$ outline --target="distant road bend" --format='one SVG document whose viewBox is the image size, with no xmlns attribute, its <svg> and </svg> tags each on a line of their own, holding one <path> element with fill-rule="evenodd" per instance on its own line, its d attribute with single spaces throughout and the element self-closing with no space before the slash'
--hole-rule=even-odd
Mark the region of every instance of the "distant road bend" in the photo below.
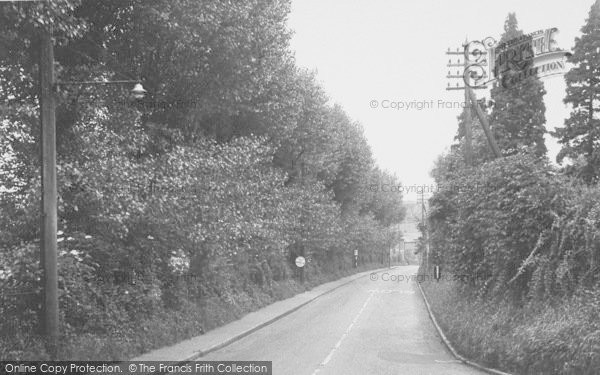
<svg viewBox="0 0 600 375">
<path fill-rule="evenodd" d="M 417 266 L 405 266 L 378 273 L 376 277 L 363 277 L 319 298 L 301 309 L 246 337 L 220 350 L 210 353 L 198 360 L 262 360 L 273 361 L 273 374 L 299 375 L 356 374 L 460 375 L 472 375 L 484 373 L 460 363 L 447 350 L 438 336 L 429 318 L 424 304 L 414 281 L 390 281 L 392 275 L 414 275 L 417 270 Z"/>
</svg>

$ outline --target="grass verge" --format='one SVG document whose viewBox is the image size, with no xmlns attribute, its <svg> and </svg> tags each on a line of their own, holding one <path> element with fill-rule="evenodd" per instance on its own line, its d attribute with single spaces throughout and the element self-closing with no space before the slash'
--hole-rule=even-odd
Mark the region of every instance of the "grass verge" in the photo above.
<svg viewBox="0 0 600 375">
<path fill-rule="evenodd" d="M 488 301 L 472 295 L 461 285 L 451 282 L 422 282 L 422 286 L 431 305 L 434 314 L 445 334 L 460 354 L 483 365 L 516 374 L 596 375 L 600 368 L 600 291 L 582 292 L 568 299 L 552 302 L 533 302 L 525 306 L 519 307 L 496 301 Z"/>
</svg>

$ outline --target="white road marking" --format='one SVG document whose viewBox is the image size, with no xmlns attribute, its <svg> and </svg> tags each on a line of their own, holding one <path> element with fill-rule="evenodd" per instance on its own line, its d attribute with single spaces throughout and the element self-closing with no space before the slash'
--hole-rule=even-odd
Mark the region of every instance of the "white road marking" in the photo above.
<svg viewBox="0 0 600 375">
<path fill-rule="evenodd" d="M 318 368 L 314 371 L 312 375 L 319 373 L 322 368 L 324 368 L 331 359 L 336 351 L 341 345 L 343 341 L 348 335 L 352 329 L 366 307 L 372 297 L 376 291 L 369 291 L 371 292 L 361 308 L 341 337 L 327 356 L 321 363 Z"/>
<path fill-rule="evenodd" d="M 375 290 L 372 289 L 367 291 L 371 293 L 386 294 L 398 293 L 403 294 L 413 294 L 416 292 L 407 290 L 390 289 L 386 289 L 376 290 Z"/>
</svg>

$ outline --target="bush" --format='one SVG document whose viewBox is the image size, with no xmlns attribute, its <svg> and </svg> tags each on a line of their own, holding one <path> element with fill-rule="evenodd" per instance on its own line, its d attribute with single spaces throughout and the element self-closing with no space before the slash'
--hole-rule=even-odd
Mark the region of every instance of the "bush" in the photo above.
<svg viewBox="0 0 600 375">
<path fill-rule="evenodd" d="M 433 173 L 441 189 L 432 197 L 429 224 L 433 264 L 442 264 L 446 272 L 473 276 L 471 284 L 435 284 L 425 286 L 437 317 L 450 339 L 465 356 L 493 367 L 524 374 L 595 374 L 600 366 L 600 279 L 597 272 L 600 262 L 600 186 L 586 186 L 559 174 L 547 161 L 533 156 L 525 151 L 469 168 L 465 167 L 453 153 L 441 159 Z"/>
<path fill-rule="evenodd" d="M 600 221 L 598 200 L 600 189 L 582 187 L 559 175 L 544 161 L 530 155 L 522 153 L 502 158 L 471 169 L 457 169 L 447 174 L 439 182 L 442 189 L 433 196 L 430 220 L 433 262 L 443 263 L 447 269 L 462 274 L 485 276 L 476 287 L 483 295 L 488 293 L 494 296 L 509 295 L 513 302 L 522 303 L 531 298 L 555 298 L 573 293 L 579 285 L 591 286 L 598 281 L 597 275 L 593 270 L 599 265 Z"/>
</svg>

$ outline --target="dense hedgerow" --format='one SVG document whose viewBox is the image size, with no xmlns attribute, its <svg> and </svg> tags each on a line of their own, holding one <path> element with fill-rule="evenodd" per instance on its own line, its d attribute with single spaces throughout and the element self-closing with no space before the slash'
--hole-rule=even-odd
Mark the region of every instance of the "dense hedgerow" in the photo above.
<svg viewBox="0 0 600 375">
<path fill-rule="evenodd" d="M 525 152 L 490 161 L 477 167 L 465 168 L 452 154 L 441 160 L 434 172 L 441 188 L 432 198 L 429 224 L 433 264 L 441 264 L 446 273 L 465 275 L 463 283 L 431 283 L 424 285 L 436 315 L 450 339 L 465 356 L 493 367 L 520 374 L 595 374 L 600 366 L 600 314 L 598 264 L 600 252 L 600 223 L 599 208 L 600 188 L 581 184 L 559 173 L 544 160 Z"/>
<path fill-rule="evenodd" d="M 432 197 L 430 221 L 432 257 L 453 272 L 474 275 L 480 293 L 495 296 L 509 296 L 513 302 L 522 302 L 532 298 L 552 298 L 571 294 L 580 286 L 593 286 L 599 280 L 593 270 L 598 266 L 600 229 L 597 198 L 600 190 L 583 186 L 561 175 L 545 161 L 525 153 L 520 153 L 489 162 L 470 169 L 457 169 L 445 172 L 438 168 L 441 189 Z"/>
<path fill-rule="evenodd" d="M 271 165 L 273 154 L 270 147 L 261 139 L 239 139 L 225 145 L 206 141 L 196 147 L 179 147 L 158 158 L 135 160 L 112 155 L 82 163 L 69 163 L 61 166 L 61 197 L 72 197 L 62 202 L 63 219 L 59 239 L 59 297 L 62 326 L 66 340 L 62 355 L 66 358 L 119 358 L 190 337 L 237 318 L 242 314 L 305 289 L 291 265 L 296 256 L 303 255 L 309 259 L 304 278 L 310 284 L 351 272 L 353 247 L 360 247 L 364 263 L 377 260 L 380 250 L 387 244 L 383 227 L 371 217 L 343 218 L 339 206 L 319 182 L 285 186 L 285 175 Z M 36 356 L 25 344 L 37 332 L 41 293 L 38 244 L 32 241 L 5 246 L 2 261 L 2 290 L 15 290 L 3 296 L 1 326 L 5 339 L 16 333 L 16 338 L 6 341 L 1 358 Z M 193 312 L 183 323 L 177 316 Z M 94 212 L 81 212 L 79 205 Z M 156 328 L 151 322 L 162 321 Z M 14 340 L 24 340 L 21 346 Z"/>
</svg>

